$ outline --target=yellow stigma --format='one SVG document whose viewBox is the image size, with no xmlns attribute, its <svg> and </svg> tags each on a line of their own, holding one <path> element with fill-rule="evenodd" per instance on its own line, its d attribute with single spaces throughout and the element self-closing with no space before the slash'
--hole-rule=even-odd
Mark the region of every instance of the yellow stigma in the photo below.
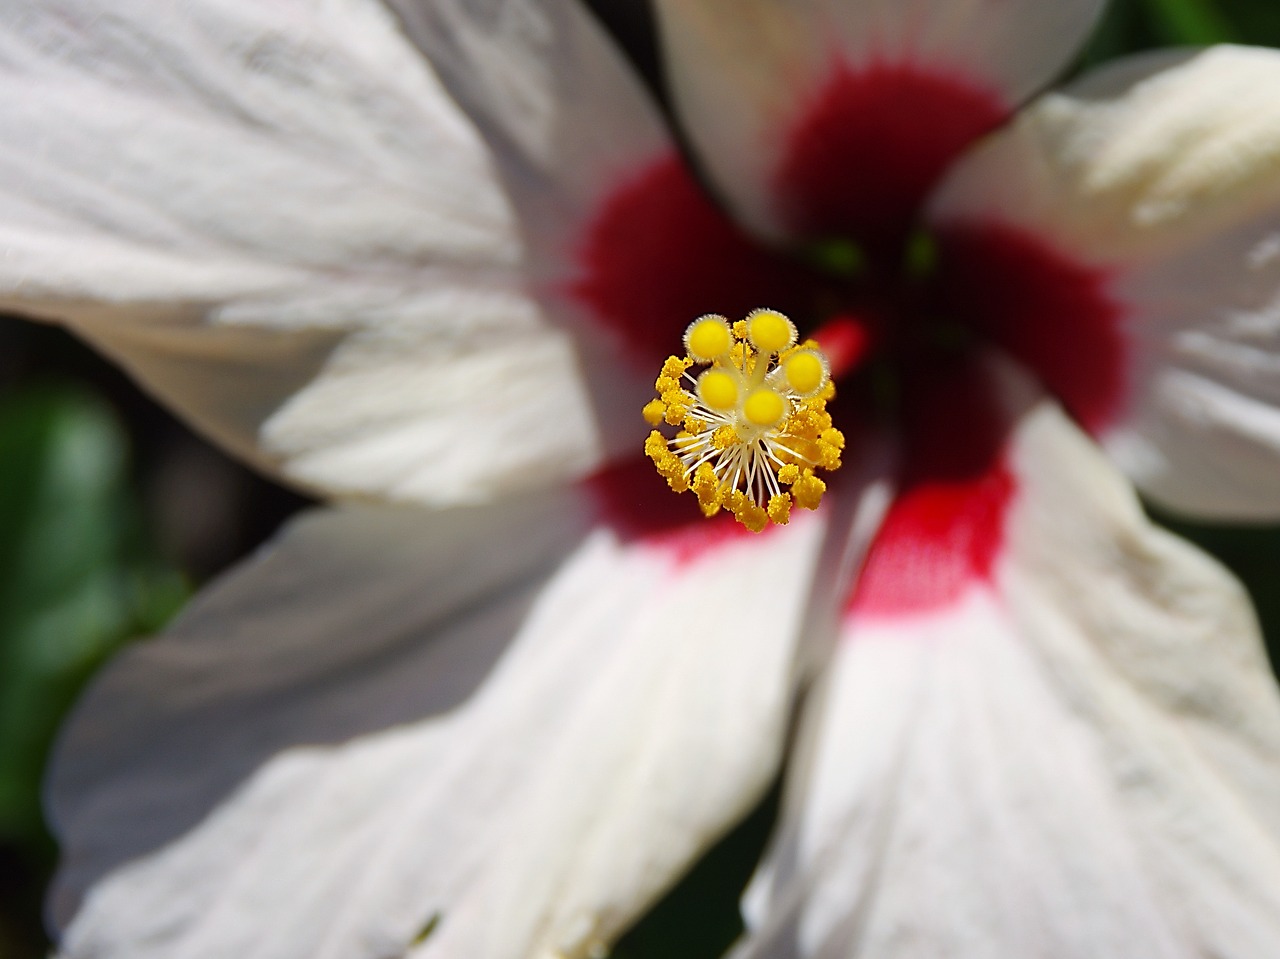
<svg viewBox="0 0 1280 959">
<path fill-rule="evenodd" d="M 697 381 L 698 397 L 706 407 L 717 412 L 728 412 L 736 409 L 740 394 L 738 377 L 720 369 L 709 369 L 700 376 Z"/>
<path fill-rule="evenodd" d="M 708 363 L 727 354 L 734 343 L 728 322 L 724 317 L 714 314 L 708 314 L 694 321 L 687 329 L 684 340 L 686 351 L 691 358 L 701 363 Z"/>
<path fill-rule="evenodd" d="M 752 392 L 743 403 L 742 412 L 746 420 L 754 426 L 767 429 L 776 426 L 783 418 L 786 412 L 786 402 L 782 396 L 772 389 L 764 388 Z"/>
<path fill-rule="evenodd" d="M 797 335 L 796 328 L 789 318 L 773 310 L 759 309 L 749 314 L 746 320 L 749 340 L 754 347 L 762 353 L 778 353 L 794 345 Z"/>
<path fill-rule="evenodd" d="M 781 367 L 788 386 L 798 395 L 808 397 L 818 393 L 829 377 L 829 373 L 824 357 L 813 351 L 805 349 L 797 349 L 782 360 Z"/>
<path fill-rule="evenodd" d="M 793 507 L 816 509 L 827 486 L 814 471 L 838 469 L 845 438 L 833 425 L 825 404 L 834 396 L 829 364 L 818 345 L 811 341 L 796 345 L 796 328 L 787 316 L 772 310 L 756 310 L 732 326 L 724 317 L 712 314 L 696 319 L 685 332 L 686 357 L 668 357 L 655 383 L 657 397 L 644 407 L 643 416 L 651 425 L 677 427 L 677 436 L 669 438 L 655 428 L 646 441 L 644 451 L 675 492 L 693 492 L 707 517 L 725 508 L 750 530 L 758 532 L 771 523 L 787 524 Z M 699 374 L 690 371 L 696 364 L 707 367 Z"/>
</svg>

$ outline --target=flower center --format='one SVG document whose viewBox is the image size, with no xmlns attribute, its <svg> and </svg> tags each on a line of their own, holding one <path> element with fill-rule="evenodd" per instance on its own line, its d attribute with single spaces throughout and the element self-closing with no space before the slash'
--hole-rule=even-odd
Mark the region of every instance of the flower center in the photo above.
<svg viewBox="0 0 1280 959">
<path fill-rule="evenodd" d="M 789 318 L 775 310 L 757 309 L 735 324 L 715 313 L 698 318 L 684 332 L 685 356 L 668 356 L 655 383 L 657 397 L 644 407 L 643 416 L 653 426 L 665 425 L 680 428 L 673 438 L 653 429 L 644 450 L 673 491 L 694 493 L 706 517 L 727 509 L 747 528 L 757 533 L 771 523 L 787 524 L 792 504 L 816 510 L 827 485 L 814 471 L 838 469 L 844 442 L 825 407 L 835 392 L 828 359 L 815 340 L 797 344 L 797 329 Z M 703 367 L 695 376 L 690 369 Z"/>
</svg>

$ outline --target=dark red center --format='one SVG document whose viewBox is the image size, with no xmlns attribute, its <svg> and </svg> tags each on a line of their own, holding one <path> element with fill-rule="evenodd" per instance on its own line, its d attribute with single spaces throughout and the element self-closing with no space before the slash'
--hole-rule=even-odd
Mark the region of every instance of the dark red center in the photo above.
<svg viewBox="0 0 1280 959">
<path fill-rule="evenodd" d="M 780 215 L 796 232 L 816 236 L 831 235 L 855 238 L 873 254 L 890 253 L 904 240 L 928 192 L 965 147 L 1006 120 L 1010 110 L 997 93 L 963 77 L 909 64 L 880 62 L 857 68 L 838 61 L 785 135 L 789 148 L 776 172 L 774 188 Z"/>
<path fill-rule="evenodd" d="M 651 159 L 617 186 L 583 235 L 573 295 L 624 342 L 639 364 L 655 371 L 665 355 L 678 351 L 684 326 L 704 312 L 738 317 L 761 305 L 779 309 L 829 346 L 838 372 L 837 424 L 848 432 L 874 419 L 893 428 L 904 444 L 901 490 L 865 569 L 851 608 L 894 614 L 949 602 L 966 582 L 991 576 L 1016 484 L 1006 462 L 1005 423 L 989 395 L 973 379 L 977 356 L 994 343 L 1032 369 L 1086 428 L 1098 431 L 1114 417 L 1124 395 L 1124 352 L 1108 276 L 1073 261 L 1039 238 L 995 222 L 956 226 L 923 238 L 916 220 L 923 199 L 966 144 L 999 123 L 1008 112 L 993 94 L 960 78 L 901 66 L 878 65 L 858 71 L 840 64 L 791 127 L 773 185 L 776 203 L 792 225 L 815 237 L 815 248 L 770 249 L 743 232 L 714 204 L 675 154 Z M 647 537 L 719 542 L 738 527 L 702 521 L 690 497 L 675 497 L 656 480 L 646 491 L 627 470 L 612 470 L 596 482 L 620 530 Z M 826 256 L 847 248 L 857 256 Z"/>
</svg>

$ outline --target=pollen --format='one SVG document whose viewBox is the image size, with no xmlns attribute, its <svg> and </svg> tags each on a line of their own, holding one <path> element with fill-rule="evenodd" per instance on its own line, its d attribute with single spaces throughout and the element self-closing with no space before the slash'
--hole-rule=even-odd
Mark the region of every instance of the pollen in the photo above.
<svg viewBox="0 0 1280 959">
<path fill-rule="evenodd" d="M 845 438 L 834 426 L 825 405 L 835 396 L 828 360 L 815 341 L 797 342 L 797 329 L 789 318 L 775 310 L 761 309 L 734 323 L 715 313 L 702 316 L 689 325 L 684 337 L 686 356 L 669 356 L 655 382 L 656 397 L 643 408 L 643 417 L 652 427 L 671 426 L 679 430 L 673 438 L 654 428 L 645 443 L 645 453 L 675 492 L 692 492 L 707 517 L 725 510 L 752 532 L 789 521 L 793 506 L 816 510 L 827 485 L 814 472 L 839 468 Z"/>
</svg>

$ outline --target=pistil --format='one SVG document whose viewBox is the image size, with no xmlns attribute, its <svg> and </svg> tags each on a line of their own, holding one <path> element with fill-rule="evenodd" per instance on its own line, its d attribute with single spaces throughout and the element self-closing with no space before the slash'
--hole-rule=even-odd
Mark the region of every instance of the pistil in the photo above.
<svg viewBox="0 0 1280 959">
<path fill-rule="evenodd" d="M 758 533 L 771 523 L 788 523 L 792 506 L 816 510 L 827 485 L 814 471 L 838 469 L 845 438 L 834 426 L 825 406 L 834 396 L 830 362 L 816 340 L 797 344 L 797 329 L 788 317 L 774 310 L 761 309 L 732 324 L 724 317 L 713 313 L 695 320 L 684 333 L 686 356 L 668 356 L 655 383 L 657 397 L 642 410 L 648 423 L 680 428 L 672 439 L 655 429 L 645 442 L 645 452 L 675 492 L 693 491 L 708 518 L 725 508 L 749 529 Z"/>
</svg>

